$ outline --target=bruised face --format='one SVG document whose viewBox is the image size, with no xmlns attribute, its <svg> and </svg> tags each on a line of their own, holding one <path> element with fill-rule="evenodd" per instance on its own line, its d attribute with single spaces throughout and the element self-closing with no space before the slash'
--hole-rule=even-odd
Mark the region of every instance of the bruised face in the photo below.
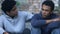
<svg viewBox="0 0 60 34">
<path fill-rule="evenodd" d="M 15 5 L 10 12 L 7 12 L 8 15 L 12 17 L 17 16 L 18 13 L 16 5 Z"/>
<path fill-rule="evenodd" d="M 46 5 L 42 5 L 42 17 L 46 18 L 48 16 L 52 13 L 51 8 L 51 7 Z"/>
</svg>

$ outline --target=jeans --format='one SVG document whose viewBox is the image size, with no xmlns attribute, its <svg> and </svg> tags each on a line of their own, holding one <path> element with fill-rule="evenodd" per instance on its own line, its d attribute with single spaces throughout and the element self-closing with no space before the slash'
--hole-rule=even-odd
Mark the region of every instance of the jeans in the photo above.
<svg viewBox="0 0 60 34">
<path fill-rule="evenodd" d="M 55 29 L 50 33 L 53 34 L 60 34 L 60 28 L 59 29 Z"/>
<path fill-rule="evenodd" d="M 41 30 L 37 28 L 32 27 L 31 32 L 31 34 L 41 34 Z M 54 29 L 51 33 L 52 34 L 60 34 L 60 28 L 56 28 L 58 29 Z"/>
<path fill-rule="evenodd" d="M 31 30 L 31 34 L 41 34 L 41 30 L 37 28 L 32 27 Z"/>
</svg>

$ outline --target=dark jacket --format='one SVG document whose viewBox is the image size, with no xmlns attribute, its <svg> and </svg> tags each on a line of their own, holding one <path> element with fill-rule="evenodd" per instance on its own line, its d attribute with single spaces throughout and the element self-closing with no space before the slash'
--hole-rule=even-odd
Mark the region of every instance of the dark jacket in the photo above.
<svg viewBox="0 0 60 34">
<path fill-rule="evenodd" d="M 60 17 L 58 15 L 54 14 L 54 13 L 47 17 L 48 18 L 43 18 L 41 12 L 40 14 L 36 14 L 32 17 L 31 24 L 34 28 L 39 28 L 44 32 L 46 32 L 43 34 L 47 33 L 45 34 L 49 34 L 50 33 L 52 29 L 59 28 L 60 26 L 60 21 L 55 22 L 48 24 L 46 24 L 46 20 L 57 18 Z M 50 32 L 49 33 L 49 31 L 50 31 Z"/>
</svg>

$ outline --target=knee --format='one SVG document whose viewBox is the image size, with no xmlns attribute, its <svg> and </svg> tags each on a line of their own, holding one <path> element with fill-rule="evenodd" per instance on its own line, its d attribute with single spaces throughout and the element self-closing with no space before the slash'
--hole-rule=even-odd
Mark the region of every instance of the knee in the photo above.
<svg viewBox="0 0 60 34">
<path fill-rule="evenodd" d="M 60 27 L 59 23 L 50 23 L 50 25 L 49 23 L 47 27 L 50 28 L 56 28 Z"/>
<path fill-rule="evenodd" d="M 60 28 L 59 29 L 55 29 L 50 33 L 53 34 L 60 34 Z"/>
<path fill-rule="evenodd" d="M 38 28 L 36 28 L 32 27 L 31 30 L 31 34 L 41 34 L 41 30 Z"/>
</svg>

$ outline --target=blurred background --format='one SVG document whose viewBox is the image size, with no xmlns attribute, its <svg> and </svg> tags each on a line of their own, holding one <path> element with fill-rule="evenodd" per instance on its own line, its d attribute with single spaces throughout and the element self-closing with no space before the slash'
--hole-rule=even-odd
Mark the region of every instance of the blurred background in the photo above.
<svg viewBox="0 0 60 34">
<path fill-rule="evenodd" d="M 18 10 L 23 11 L 28 11 L 34 13 L 39 13 L 41 9 L 41 6 L 42 2 L 46 1 L 44 0 L 16 0 L 17 2 L 17 4 Z M 60 0 L 52 0 L 55 4 L 55 8 L 54 12 L 56 13 L 60 13 Z M 1 13 L 1 3 L 5 0 L 0 0 L 0 15 Z"/>
</svg>

